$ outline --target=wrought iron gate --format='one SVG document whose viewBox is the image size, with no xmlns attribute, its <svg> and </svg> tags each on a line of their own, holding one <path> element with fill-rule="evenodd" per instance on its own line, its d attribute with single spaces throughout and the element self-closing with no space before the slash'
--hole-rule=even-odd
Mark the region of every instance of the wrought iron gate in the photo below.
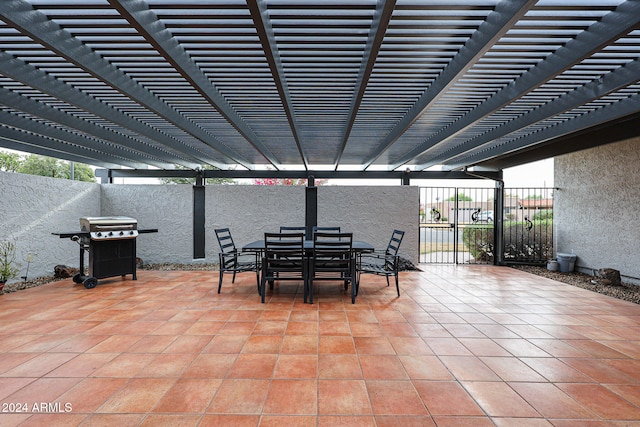
<svg viewBox="0 0 640 427">
<path fill-rule="evenodd" d="M 496 221 L 502 220 L 503 230 L 502 238 L 503 248 L 502 261 L 508 263 L 524 263 L 541 264 L 551 257 L 553 249 L 552 202 L 552 188 L 504 189 L 502 215 L 496 215 L 495 205 L 496 189 L 492 188 L 446 187 L 422 187 L 420 191 L 420 263 L 449 263 L 490 264 L 494 263 L 496 242 L 495 227 Z"/>
</svg>

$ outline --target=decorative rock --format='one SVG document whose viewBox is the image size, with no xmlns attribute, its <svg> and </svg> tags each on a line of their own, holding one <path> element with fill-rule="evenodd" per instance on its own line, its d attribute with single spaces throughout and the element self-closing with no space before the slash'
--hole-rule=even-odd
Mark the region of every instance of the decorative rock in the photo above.
<svg viewBox="0 0 640 427">
<path fill-rule="evenodd" d="M 620 286 L 622 285 L 620 273 L 619 271 L 611 268 L 604 268 L 599 270 L 598 271 L 598 276 L 609 282 L 609 284 L 616 286 Z"/>
<path fill-rule="evenodd" d="M 68 278 L 74 276 L 77 272 L 78 274 L 78 269 L 71 267 L 63 265 L 56 265 L 54 268 L 54 277 L 57 278 Z"/>
<path fill-rule="evenodd" d="M 419 271 L 419 269 L 410 261 L 402 257 L 399 257 L 398 264 L 398 270 L 401 271 Z"/>
</svg>

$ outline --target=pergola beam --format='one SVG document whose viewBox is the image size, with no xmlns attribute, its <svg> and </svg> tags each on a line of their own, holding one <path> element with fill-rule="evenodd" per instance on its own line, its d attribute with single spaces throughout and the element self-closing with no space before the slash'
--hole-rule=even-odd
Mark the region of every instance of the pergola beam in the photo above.
<svg viewBox="0 0 640 427">
<path fill-rule="evenodd" d="M 507 142 L 497 142 L 498 139 L 524 128 L 564 112 L 574 109 L 614 91 L 634 83 L 640 80 L 640 58 L 605 75 L 599 80 L 592 81 L 587 84 L 517 118 L 491 130 L 471 140 L 440 156 L 435 157 L 432 161 L 451 159 L 444 164 L 447 170 L 457 169 L 473 163 L 478 163 L 514 150 L 524 148 L 531 143 L 531 138 L 515 138 Z M 603 121 L 596 117 L 603 114 L 611 105 L 590 113 L 591 120 L 581 122 L 587 127 Z M 628 105 L 632 110 L 621 114 L 633 113 L 632 105 Z M 574 126 L 574 131 L 581 130 Z"/>
<path fill-rule="evenodd" d="M 375 16 L 370 31 L 355 87 L 355 89 L 349 110 L 349 115 L 346 123 L 341 145 L 335 163 L 336 170 L 339 165 L 353 127 L 369 81 L 372 72 L 392 15 L 396 4 L 396 0 L 378 0 Z"/>
<path fill-rule="evenodd" d="M 88 47 L 41 12 L 34 9 L 31 4 L 21 0 L 5 0 L 0 3 L 0 14 L 4 17 L 6 22 L 53 51 L 57 54 L 80 67 L 128 97 L 199 140 L 217 150 L 235 162 L 247 167 L 248 162 L 223 145 L 215 141 L 214 137 L 176 111 Z M 174 140 L 171 145 L 182 151 L 206 162 L 206 156 L 199 150 L 187 144 Z"/>
<path fill-rule="evenodd" d="M 502 171 L 493 171 L 468 173 L 464 171 L 347 171 L 324 170 L 320 171 L 305 171 L 297 170 L 293 171 L 281 170 L 277 171 L 269 170 L 199 170 L 147 170 L 113 169 L 106 171 L 96 171 L 96 175 L 107 176 L 114 178 L 164 178 L 168 177 L 191 178 L 199 177 L 208 178 L 226 178 L 249 179 L 269 178 L 318 179 L 387 179 L 400 180 L 408 176 L 412 179 L 477 179 L 482 178 L 490 180 L 502 180 Z"/>
<path fill-rule="evenodd" d="M 14 150 L 44 155 L 50 157 L 83 163 L 106 167 L 115 167 L 121 163 L 112 163 L 105 160 L 101 157 L 93 157 L 92 155 L 72 154 L 67 150 L 63 141 L 51 139 L 41 135 L 15 128 L 11 128 L 6 126 L 0 126 L 0 146 Z"/>
<path fill-rule="evenodd" d="M 308 159 L 302 147 L 300 133 L 300 126 L 298 123 L 295 110 L 293 103 L 275 38 L 274 32 L 269 19 L 266 4 L 260 0 L 247 0 L 247 5 L 249 9 L 258 35 L 277 90 L 279 95 L 294 139 L 305 170 L 309 167 Z"/>
<path fill-rule="evenodd" d="M 113 149 L 108 152 L 103 150 L 103 146 L 92 139 L 81 134 L 77 134 L 23 117 L 14 113 L 0 110 L 0 122 L 5 126 L 14 128 L 27 134 L 35 134 L 51 140 L 50 148 L 63 145 L 75 147 L 72 149 L 67 148 L 65 151 L 75 152 L 88 158 L 95 160 L 102 160 L 116 164 L 121 164 L 128 167 L 138 168 L 143 167 L 141 163 L 134 162 L 124 155 L 126 153 L 116 154 Z"/>
<path fill-rule="evenodd" d="M 108 0 L 111 6 L 115 8 L 178 72 L 250 143 L 259 151 L 261 155 L 277 168 L 278 160 L 237 113 L 198 67 L 155 14 L 144 1 L 132 1 Z M 189 129 L 193 127 L 182 121 L 185 129 L 215 149 L 249 169 L 252 169 L 248 162 L 228 147 L 218 141 L 213 135 L 205 134 L 197 130 L 192 133 Z"/>
<path fill-rule="evenodd" d="M 627 1 L 579 34 L 534 67 L 497 92 L 479 106 L 452 124 L 443 128 L 394 163 L 390 168 L 394 168 L 404 164 L 408 161 L 424 154 L 431 148 L 446 142 L 478 122 L 533 90 L 577 63 L 597 52 L 604 46 L 629 33 L 640 25 L 640 1 Z M 416 169 L 425 169 L 436 164 L 433 160 L 416 165 Z"/>
<path fill-rule="evenodd" d="M 44 72 L 0 50 L 0 73 L 69 104 L 77 107 L 120 126 L 159 142 L 168 148 L 178 145 L 178 141 L 149 125 L 133 118 L 101 102 L 81 91 L 56 79 Z M 196 167 L 204 158 L 190 158 L 181 153 L 171 151 L 159 145 L 154 145 L 131 138 L 129 146 L 134 149 L 147 153 L 164 161 L 188 167 Z M 105 133 L 103 139 L 109 139 Z"/>
<path fill-rule="evenodd" d="M 407 113 L 381 141 L 371 155 L 364 163 L 365 169 L 371 165 L 408 130 L 425 111 L 430 107 L 478 61 L 538 0 L 504 0 L 496 5 L 495 9 L 479 27 L 452 60 L 438 76 Z M 407 161 L 399 161 L 388 169 L 393 170 Z"/>
<path fill-rule="evenodd" d="M 506 150 L 502 147 L 492 147 L 485 152 L 480 152 L 468 157 L 464 164 L 476 164 L 487 161 L 491 159 L 507 155 L 516 151 L 526 149 L 534 146 L 540 144 L 548 143 L 554 140 L 560 141 L 568 135 L 611 122 L 638 113 L 638 105 L 640 105 L 640 94 L 636 94 L 628 98 L 582 115 L 582 116 L 571 119 L 513 141 L 508 144 L 508 149 Z M 452 170 L 455 165 L 449 165 L 445 170 Z M 593 146 L 592 144 L 586 145 L 585 143 L 585 148 Z M 634 128 L 635 132 L 637 136 L 637 128 Z"/>
<path fill-rule="evenodd" d="M 86 145 L 110 155 L 122 157 L 123 161 L 131 164 L 122 163 L 126 166 L 138 168 L 143 164 L 147 164 L 162 168 L 170 166 L 172 162 L 165 162 L 144 152 L 135 151 L 131 146 L 135 146 L 136 141 L 129 137 L 118 133 L 110 129 L 104 128 L 54 108 L 46 104 L 17 94 L 0 86 L 0 103 L 17 111 L 24 112 L 35 117 L 39 117 L 54 123 L 62 124 L 68 129 L 78 129 L 85 134 L 66 132 L 66 138 L 83 141 L 82 145 Z M 15 123 L 17 116 L 5 116 L 7 120 L 5 123 L 11 126 L 21 127 Z M 40 124 L 30 120 L 27 129 Z M 54 136 L 43 130 L 49 137 L 58 138 L 60 136 Z M 87 137 L 83 134 L 93 135 L 96 139 Z M 58 133 L 63 131 L 55 129 Z"/>
</svg>

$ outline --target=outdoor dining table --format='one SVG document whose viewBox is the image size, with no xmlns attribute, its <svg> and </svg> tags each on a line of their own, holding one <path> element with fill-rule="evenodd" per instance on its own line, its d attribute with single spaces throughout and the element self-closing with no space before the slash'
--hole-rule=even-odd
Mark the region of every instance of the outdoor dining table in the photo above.
<svg viewBox="0 0 640 427">
<path fill-rule="evenodd" d="M 255 252 L 257 257 L 258 256 L 265 251 L 265 239 L 253 241 L 242 247 L 242 251 L 247 252 Z M 373 245 L 365 241 L 352 241 L 352 250 L 356 255 L 368 252 L 373 252 L 375 249 Z M 305 255 L 307 259 L 308 264 L 313 256 L 314 242 L 313 240 L 304 240 Z M 305 287 L 307 286 L 306 279 L 305 280 Z"/>
<path fill-rule="evenodd" d="M 357 241 L 353 240 L 352 243 L 352 250 L 357 253 L 369 252 L 373 252 L 375 248 L 373 245 L 365 241 Z M 265 249 L 265 244 L 264 240 L 258 240 L 251 242 L 242 247 L 242 252 L 263 252 Z M 311 253 L 314 246 L 314 240 L 304 240 L 304 248 Z"/>
</svg>

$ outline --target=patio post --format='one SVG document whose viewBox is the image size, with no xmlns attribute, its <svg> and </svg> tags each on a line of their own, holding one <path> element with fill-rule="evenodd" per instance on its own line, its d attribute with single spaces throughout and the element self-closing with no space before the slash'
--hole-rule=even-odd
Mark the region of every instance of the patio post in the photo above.
<svg viewBox="0 0 640 427">
<path fill-rule="evenodd" d="M 401 185 L 406 186 L 410 185 L 410 174 L 411 170 L 412 169 L 408 168 L 403 172 L 402 177 L 402 181 Z"/>
<path fill-rule="evenodd" d="M 504 236 L 503 232 L 504 218 L 504 180 L 495 180 L 494 211 L 494 265 L 505 265 L 504 254 Z"/>
<path fill-rule="evenodd" d="M 313 227 L 317 225 L 317 188 L 315 185 L 315 176 L 309 175 L 307 179 L 307 185 L 305 189 L 305 218 L 306 236 L 312 236 Z"/>
<path fill-rule="evenodd" d="M 200 259 L 205 258 L 205 192 L 205 183 L 201 170 L 197 170 L 196 181 L 193 187 L 193 259 Z"/>
</svg>

